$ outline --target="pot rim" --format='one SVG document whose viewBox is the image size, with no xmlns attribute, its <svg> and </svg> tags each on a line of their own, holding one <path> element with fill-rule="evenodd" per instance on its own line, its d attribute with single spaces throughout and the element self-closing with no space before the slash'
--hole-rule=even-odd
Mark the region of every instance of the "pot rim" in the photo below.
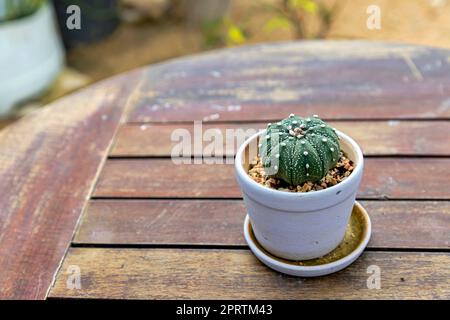
<svg viewBox="0 0 450 320">
<path fill-rule="evenodd" d="M 309 199 L 316 199 L 325 196 L 330 195 L 339 188 L 344 188 L 352 183 L 352 181 L 359 178 L 362 173 L 364 160 L 362 151 L 358 144 L 349 136 L 338 130 L 336 132 L 340 139 L 344 139 L 351 147 L 355 151 L 357 159 L 351 159 L 356 163 L 355 170 L 343 181 L 335 185 L 325 189 L 312 192 L 287 192 L 274 189 L 263 186 L 250 178 L 248 174 L 244 169 L 242 163 L 242 156 L 247 146 L 255 139 L 259 136 L 265 134 L 266 130 L 262 130 L 254 134 L 245 141 L 239 148 L 236 154 L 235 163 L 235 169 L 238 175 L 243 179 L 257 188 L 257 190 L 263 194 L 285 198 L 287 200 L 291 200 L 296 198 Z"/>
</svg>

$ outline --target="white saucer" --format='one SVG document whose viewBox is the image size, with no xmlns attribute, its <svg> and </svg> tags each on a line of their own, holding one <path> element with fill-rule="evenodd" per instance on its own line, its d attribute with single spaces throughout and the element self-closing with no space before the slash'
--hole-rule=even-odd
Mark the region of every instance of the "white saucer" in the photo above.
<svg viewBox="0 0 450 320">
<path fill-rule="evenodd" d="M 302 261 L 294 261 L 276 257 L 268 252 L 259 244 L 254 236 L 251 225 L 249 215 L 246 216 L 244 224 L 244 236 L 251 250 L 260 261 L 269 267 L 282 273 L 295 276 L 308 277 L 313 277 L 327 275 L 341 270 L 345 268 L 355 261 L 361 254 L 367 245 L 371 235 L 371 222 L 368 214 L 361 204 L 355 202 L 352 214 L 348 228 L 359 228 L 358 236 L 354 239 L 347 239 L 347 234 L 340 246 L 325 256 L 320 258 Z M 337 254 L 342 251 L 351 250 L 342 257 Z"/>
</svg>

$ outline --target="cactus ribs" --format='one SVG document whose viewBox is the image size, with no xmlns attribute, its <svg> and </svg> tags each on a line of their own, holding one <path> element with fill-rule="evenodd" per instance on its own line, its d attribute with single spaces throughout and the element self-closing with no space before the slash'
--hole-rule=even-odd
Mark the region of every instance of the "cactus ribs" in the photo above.
<svg viewBox="0 0 450 320">
<path fill-rule="evenodd" d="M 316 115 L 306 118 L 302 118 L 291 114 L 289 117 L 273 124 L 269 122 L 265 135 L 260 139 L 259 154 L 251 164 L 248 174 L 256 182 L 271 188 L 291 192 L 305 192 L 322 190 L 337 184 L 341 182 L 350 175 L 354 167 L 353 162 L 344 155 L 340 147 L 339 137 L 334 129 Z"/>
<path fill-rule="evenodd" d="M 339 138 L 334 129 L 315 115 L 307 118 L 302 118 L 291 114 L 289 117 L 278 122 L 268 124 L 265 136 L 260 140 L 259 149 L 259 154 L 266 173 L 273 178 L 280 179 L 291 185 L 299 185 L 305 182 L 317 182 L 326 176 L 329 170 L 335 167 L 338 161 L 340 150 Z"/>
</svg>

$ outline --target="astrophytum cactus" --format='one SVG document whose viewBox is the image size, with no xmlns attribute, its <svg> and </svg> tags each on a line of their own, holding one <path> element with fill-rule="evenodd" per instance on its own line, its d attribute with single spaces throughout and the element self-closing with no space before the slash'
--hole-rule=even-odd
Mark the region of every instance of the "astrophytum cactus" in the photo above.
<svg viewBox="0 0 450 320">
<path fill-rule="evenodd" d="M 291 114 L 288 118 L 273 124 L 269 123 L 265 135 L 261 137 L 259 148 L 259 153 L 261 157 L 265 172 L 269 176 L 280 179 L 291 185 L 298 185 L 307 181 L 316 182 L 323 178 L 331 168 L 335 166 L 339 158 L 340 152 L 339 138 L 334 129 L 329 126 L 315 115 L 307 118 L 301 118 Z"/>
</svg>

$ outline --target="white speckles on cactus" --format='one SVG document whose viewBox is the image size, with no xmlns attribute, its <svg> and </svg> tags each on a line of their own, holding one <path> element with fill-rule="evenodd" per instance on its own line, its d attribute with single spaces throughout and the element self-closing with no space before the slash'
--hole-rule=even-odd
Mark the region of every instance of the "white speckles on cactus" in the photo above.
<svg viewBox="0 0 450 320">
<path fill-rule="evenodd" d="M 274 125 L 270 123 L 267 128 L 267 138 L 261 142 L 260 153 L 263 159 L 263 164 L 266 168 L 272 164 L 271 159 L 276 158 L 278 163 L 274 168 L 276 172 L 272 176 L 283 180 L 291 185 L 298 185 L 304 182 L 309 181 L 316 182 L 325 176 L 328 171 L 336 165 L 336 161 L 339 157 L 340 146 L 338 137 L 334 130 L 323 121 L 315 115 L 304 119 L 292 114 L 287 118 Z"/>
</svg>

